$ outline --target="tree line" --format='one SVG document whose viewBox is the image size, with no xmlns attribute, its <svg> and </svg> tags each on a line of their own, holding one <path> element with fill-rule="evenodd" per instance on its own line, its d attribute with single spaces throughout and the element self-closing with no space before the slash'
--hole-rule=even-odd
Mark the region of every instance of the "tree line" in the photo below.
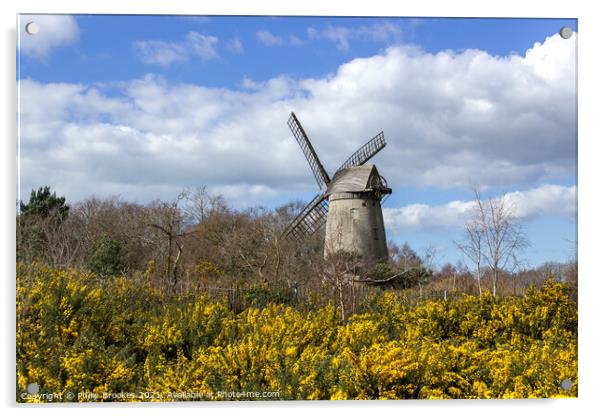
<svg viewBox="0 0 602 416">
<path fill-rule="evenodd" d="M 346 253 L 324 260 L 323 255 L 323 232 L 301 242 L 284 239 L 281 233 L 303 207 L 302 202 L 291 202 L 271 210 L 260 207 L 237 210 L 230 207 L 222 196 L 210 193 L 206 187 L 185 190 L 172 201 L 157 200 L 144 204 L 123 201 L 116 197 L 102 199 L 94 197 L 72 204 L 46 186 L 32 191 L 28 202 L 20 201 L 17 216 L 17 261 L 22 263 L 41 262 L 57 268 L 76 268 L 89 270 L 100 276 L 142 275 L 159 289 L 169 293 L 180 293 L 190 290 L 264 287 L 268 295 L 275 290 L 287 289 L 296 296 L 301 288 L 308 293 L 326 292 L 345 309 L 355 311 L 357 294 L 372 286 L 411 291 L 421 299 L 434 292 L 445 298 L 459 292 L 481 294 L 485 288 L 497 296 L 522 295 L 529 285 L 541 283 L 550 275 L 566 281 L 574 288 L 571 295 L 576 299 L 577 262 L 550 263 L 535 269 L 524 267 L 514 260 L 527 243 L 522 232 L 509 214 L 508 207 L 496 205 L 496 200 L 478 200 L 481 208 L 466 226 L 466 239 L 458 244 L 470 263 L 445 264 L 436 268 L 434 250 L 426 250 L 421 256 L 407 244 L 389 243 L 389 261 L 368 268 L 354 253 Z M 389 285 L 382 283 L 394 276 L 398 277 Z"/>
</svg>

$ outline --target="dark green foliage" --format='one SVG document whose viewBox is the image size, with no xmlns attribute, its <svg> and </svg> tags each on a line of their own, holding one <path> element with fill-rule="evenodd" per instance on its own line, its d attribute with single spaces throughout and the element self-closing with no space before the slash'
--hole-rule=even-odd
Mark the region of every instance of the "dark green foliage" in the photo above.
<svg viewBox="0 0 602 416">
<path fill-rule="evenodd" d="M 113 238 L 108 233 L 104 233 L 95 241 L 89 264 L 90 270 L 102 276 L 108 276 L 115 275 L 121 272 L 123 267 L 122 264 L 121 254 L 122 244 L 120 241 Z"/>
<path fill-rule="evenodd" d="M 433 275 L 432 270 L 422 266 L 421 267 L 413 268 L 406 271 L 405 280 L 407 283 L 407 287 L 414 287 L 418 285 L 423 285 L 428 283 L 432 278 Z"/>
<path fill-rule="evenodd" d="M 55 192 L 51 192 L 49 187 L 45 186 L 31 192 L 29 203 L 19 202 L 20 213 L 17 218 L 17 261 L 30 261 L 34 260 L 43 261 L 50 261 L 48 253 L 53 244 L 51 241 L 53 235 L 56 235 L 67 218 L 69 211 L 69 207 L 65 203 L 65 197 L 57 197 Z"/>
<path fill-rule="evenodd" d="M 248 305 L 261 308 L 271 303 L 291 305 L 294 304 L 296 299 L 294 289 L 290 288 L 282 287 L 265 288 L 259 287 L 254 287 L 256 288 L 245 289 L 242 294 L 243 302 Z"/>
<path fill-rule="evenodd" d="M 367 275 L 370 279 L 377 281 L 382 281 L 387 279 L 399 273 L 397 269 L 388 262 L 383 262 L 375 264 L 368 272 Z"/>
<path fill-rule="evenodd" d="M 412 267 L 405 269 L 396 267 L 388 263 L 383 262 L 375 265 L 367 272 L 367 278 L 364 280 L 367 285 L 380 287 L 384 289 L 406 289 L 411 288 L 428 283 L 432 278 L 433 274 L 431 270 L 424 267 L 425 266 Z"/>
<path fill-rule="evenodd" d="M 37 215 L 43 218 L 54 217 L 60 222 L 64 221 L 68 217 L 69 207 L 65 203 L 65 197 L 57 197 L 55 192 L 50 193 L 50 186 L 39 187 L 38 191 L 32 189 L 29 202 L 26 204 L 20 201 L 20 211 L 21 215 Z"/>
</svg>

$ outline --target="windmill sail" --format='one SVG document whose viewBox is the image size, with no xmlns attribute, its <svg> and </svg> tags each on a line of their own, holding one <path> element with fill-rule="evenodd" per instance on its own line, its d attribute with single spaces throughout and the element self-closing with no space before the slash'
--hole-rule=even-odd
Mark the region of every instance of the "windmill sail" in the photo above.
<svg viewBox="0 0 602 416">
<path fill-rule="evenodd" d="M 323 166 L 318 158 L 316 153 L 303 128 L 293 112 L 291 115 L 287 123 L 293 134 L 296 140 L 300 146 L 311 168 L 320 189 L 326 186 L 331 181 Z"/>
<path fill-rule="evenodd" d="M 314 234 L 325 225 L 324 242 L 324 258 L 341 251 L 356 252 L 368 263 L 386 260 L 388 256 L 384 223 L 380 201 L 392 191 L 374 165 L 366 165 L 367 161 L 386 146 L 384 135 L 382 131 L 361 147 L 339 168 L 331 180 L 320 161 L 305 132 L 294 113 L 291 113 L 288 124 L 295 138 L 309 163 L 320 189 L 327 187 L 312 199 L 283 232 L 283 237 L 299 241 Z M 384 287 L 398 284 L 395 276 L 385 281 L 366 281 L 365 283 Z"/>
<path fill-rule="evenodd" d="M 386 146 L 386 143 L 384 138 L 384 134 L 381 130 L 381 132 L 361 147 L 345 161 L 337 171 L 338 172 L 349 167 L 362 165 L 366 163 L 372 157 Z"/>
<path fill-rule="evenodd" d="M 306 236 L 314 234 L 318 230 L 325 224 L 328 210 L 327 193 L 316 195 L 286 229 L 283 234 L 288 237 L 293 237 L 299 240 Z"/>
</svg>

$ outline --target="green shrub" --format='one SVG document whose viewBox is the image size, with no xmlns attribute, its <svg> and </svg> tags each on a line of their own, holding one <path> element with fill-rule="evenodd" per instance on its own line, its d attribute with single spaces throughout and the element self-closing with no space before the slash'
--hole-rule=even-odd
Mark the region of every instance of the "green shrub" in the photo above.
<svg viewBox="0 0 602 416">
<path fill-rule="evenodd" d="M 122 243 L 118 240 L 114 239 L 106 233 L 103 233 L 95 242 L 93 246 L 93 250 L 90 258 L 89 265 L 90 270 L 101 276 L 110 276 L 119 274 L 122 270 L 122 262 L 121 255 Z"/>
</svg>

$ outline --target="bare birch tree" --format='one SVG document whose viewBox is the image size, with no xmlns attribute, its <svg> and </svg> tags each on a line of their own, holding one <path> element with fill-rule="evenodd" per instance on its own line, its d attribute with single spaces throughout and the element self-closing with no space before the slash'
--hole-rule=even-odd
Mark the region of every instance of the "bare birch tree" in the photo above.
<svg viewBox="0 0 602 416">
<path fill-rule="evenodd" d="M 482 287 L 481 283 L 484 241 L 484 231 L 482 228 L 480 221 L 473 217 L 464 225 L 464 242 L 456 243 L 458 247 L 469 260 L 475 264 L 475 275 L 476 275 L 479 297 L 482 297 Z"/>
<path fill-rule="evenodd" d="M 529 241 L 519 220 L 516 216 L 513 208 L 507 196 L 495 198 L 482 199 L 479 190 L 474 190 L 476 208 L 465 227 L 465 242 L 457 245 L 463 253 L 475 263 L 480 297 L 482 293 L 481 282 L 483 264 L 490 270 L 492 279 L 492 294 L 496 297 L 499 277 L 503 271 L 513 272 L 522 264 L 519 257 L 521 250 L 529 246 Z"/>
<path fill-rule="evenodd" d="M 180 209 L 182 213 L 184 223 L 189 224 L 198 224 L 212 214 L 218 212 L 224 212 L 228 210 L 226 202 L 223 196 L 219 194 L 212 194 L 205 185 L 194 188 L 185 188 L 177 198 L 182 202 Z"/>
</svg>

